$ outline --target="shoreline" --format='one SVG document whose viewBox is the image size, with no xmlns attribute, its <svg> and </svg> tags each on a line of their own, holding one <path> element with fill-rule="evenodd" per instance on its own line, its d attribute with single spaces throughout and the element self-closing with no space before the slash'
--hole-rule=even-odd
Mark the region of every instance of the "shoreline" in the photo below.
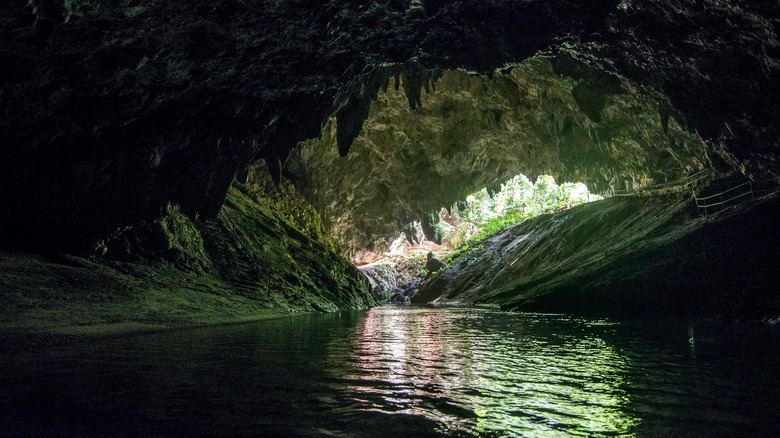
<svg viewBox="0 0 780 438">
<path fill-rule="evenodd" d="M 82 340 L 212 326 L 246 323 L 320 312 L 307 301 L 294 297 L 286 301 L 267 296 L 257 288 L 241 288 L 215 275 L 196 275 L 182 271 L 166 263 L 130 263 L 114 266 L 103 265 L 73 256 L 59 256 L 54 260 L 36 254 L 0 251 L 0 350 L 32 348 L 38 345 L 51 345 Z"/>
<path fill-rule="evenodd" d="M 288 313 L 278 312 L 242 318 L 198 322 L 191 324 L 170 325 L 160 324 L 155 325 L 132 322 L 86 325 L 78 326 L 64 326 L 44 328 L 16 328 L 0 327 L 0 351 L 7 352 L 15 352 L 35 349 L 40 347 L 44 348 L 106 339 L 195 329 L 254 323 L 256 322 L 315 314 L 318 312 L 304 312 Z"/>
</svg>

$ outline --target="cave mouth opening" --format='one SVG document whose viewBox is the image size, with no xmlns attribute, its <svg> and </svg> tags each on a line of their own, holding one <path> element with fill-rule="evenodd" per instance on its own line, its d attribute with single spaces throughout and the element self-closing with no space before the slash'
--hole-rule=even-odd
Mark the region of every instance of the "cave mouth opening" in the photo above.
<svg viewBox="0 0 780 438">
<path fill-rule="evenodd" d="M 502 183 L 491 187 L 486 187 L 471 194 L 451 207 L 441 209 L 435 214 L 431 215 L 434 223 L 414 221 L 404 228 L 393 233 L 389 250 L 373 258 L 355 261 L 358 266 L 379 263 L 387 259 L 419 256 L 431 252 L 433 257 L 449 261 L 466 252 L 484 238 L 502 231 L 512 226 L 540 215 L 560 212 L 582 204 L 603 199 L 601 195 L 591 193 L 583 182 L 562 182 L 558 185 L 551 175 L 539 175 L 534 183 L 524 174 L 518 174 Z"/>
<path fill-rule="evenodd" d="M 418 64 L 414 74 L 403 73 L 387 78 L 367 107 L 366 119 L 354 120 L 349 102 L 326 122 L 319 137 L 299 143 L 284 166 L 297 189 L 319 211 L 327 229 L 342 246 L 353 263 L 362 264 L 390 249 L 398 234 L 416 222 L 429 229 L 439 223 L 440 212 L 484 188 L 495 193 L 501 185 L 521 173 L 533 180 L 545 174 L 557 181 L 581 181 L 596 194 L 630 193 L 646 187 L 678 181 L 709 167 L 718 150 L 694 132 L 687 131 L 680 116 L 670 108 L 667 96 L 561 51 L 555 55 L 541 53 L 518 64 L 508 65 L 487 75 L 461 70 L 426 71 Z M 345 152 L 343 128 L 356 134 Z"/>
</svg>

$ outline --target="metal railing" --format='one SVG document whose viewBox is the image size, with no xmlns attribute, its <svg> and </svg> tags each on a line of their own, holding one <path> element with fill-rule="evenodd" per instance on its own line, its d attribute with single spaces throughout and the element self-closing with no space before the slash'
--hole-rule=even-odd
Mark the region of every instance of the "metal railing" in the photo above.
<svg viewBox="0 0 780 438">
<path fill-rule="evenodd" d="M 711 169 L 703 169 L 676 181 L 663 183 L 632 190 L 616 191 L 605 197 L 618 196 L 653 196 L 681 192 L 686 189 L 690 188 L 697 207 L 703 209 L 705 217 L 708 213 L 708 209 L 716 207 L 723 209 L 725 205 L 748 196 L 754 201 L 757 193 L 776 191 L 777 180 L 762 180 L 758 181 L 751 179 L 715 194 L 703 197 L 697 196 L 694 190 L 696 185 L 702 180 L 713 175 Z M 764 190 L 759 189 L 763 182 L 770 183 L 776 188 Z"/>
<path fill-rule="evenodd" d="M 710 169 L 706 168 L 685 177 L 680 180 L 652 185 L 633 190 L 616 190 L 609 196 L 653 196 L 672 193 L 681 192 L 695 185 L 700 181 L 711 175 Z"/>
<path fill-rule="evenodd" d="M 735 186 L 716 194 L 704 197 L 699 197 L 694 195 L 695 202 L 697 207 L 704 209 L 705 217 L 707 214 L 707 208 L 711 208 L 719 206 L 722 208 L 725 204 L 747 196 L 749 195 L 753 201 L 755 198 L 752 181 L 748 180 L 747 182 Z"/>
</svg>

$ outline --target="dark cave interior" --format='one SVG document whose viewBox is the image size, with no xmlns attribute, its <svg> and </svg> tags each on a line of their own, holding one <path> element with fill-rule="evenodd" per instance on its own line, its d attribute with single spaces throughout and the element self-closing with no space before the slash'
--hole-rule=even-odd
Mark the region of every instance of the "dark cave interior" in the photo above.
<svg viewBox="0 0 780 438">
<path fill-rule="evenodd" d="M 0 6 L 0 245 L 6 251 L 39 254 L 119 285 L 125 276 L 148 280 L 147 270 L 173 270 L 178 291 L 206 278 L 262 307 L 325 310 L 373 305 L 365 281 L 340 254 L 363 249 L 381 250 L 394 230 L 459 201 L 476 189 L 491 187 L 520 172 L 583 181 L 600 194 L 638 193 L 708 169 L 711 183 L 742 178 L 773 189 L 778 179 L 779 38 L 780 8 L 775 1 L 656 0 L 544 1 L 305 1 L 202 0 L 125 2 L 35 0 L 7 2 Z M 636 267 L 652 256 L 675 272 L 685 268 L 670 262 L 690 257 L 685 243 L 719 224 L 673 228 L 694 218 L 679 196 L 658 205 L 659 221 L 632 234 L 630 226 L 611 238 L 637 242 L 640 249 L 623 249 L 568 283 L 599 277 L 622 259 L 621 270 L 637 271 L 620 285 L 646 295 L 647 277 L 668 276 L 664 268 L 649 273 Z M 735 209 L 724 219 L 746 224 L 741 234 L 726 238 L 716 252 L 743 254 L 744 275 L 726 287 L 721 303 L 755 299 L 746 315 L 771 318 L 780 310 L 774 292 L 765 290 L 777 278 L 765 260 L 777 251 L 776 227 L 769 225 L 774 200 Z M 36 288 L 34 282 L 18 286 L 27 262 L 4 256 L 8 289 Z M 536 291 L 505 283 L 495 291 L 530 297 L 543 308 Z M 718 283 L 686 278 L 674 287 L 710 290 Z M 62 282 L 67 275 L 38 261 L 34 271 Z M 723 271 L 726 257 L 706 260 L 707 272 Z M 515 298 L 498 300 L 510 309 L 519 305 Z M 554 307 L 567 299 L 559 293 L 549 304 Z M 643 200 L 633 210 L 659 202 Z M 760 275 L 757 286 L 741 287 Z"/>
</svg>

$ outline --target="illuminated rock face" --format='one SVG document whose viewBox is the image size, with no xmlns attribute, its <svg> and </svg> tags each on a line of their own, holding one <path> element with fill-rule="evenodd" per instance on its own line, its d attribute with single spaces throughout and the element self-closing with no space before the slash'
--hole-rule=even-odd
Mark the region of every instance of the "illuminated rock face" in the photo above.
<svg viewBox="0 0 780 438">
<path fill-rule="evenodd" d="M 746 201 L 732 209 L 707 217 L 691 205 L 690 196 L 672 196 L 611 198 L 579 206 L 561 213 L 543 215 L 509 228 L 474 245 L 474 250 L 425 281 L 412 301 L 419 303 L 495 304 L 505 309 L 535 312 L 625 316 L 655 315 L 676 316 L 704 315 L 751 319 L 776 318 L 780 311 L 775 285 L 780 281 L 780 273 L 773 264 L 780 242 L 780 232 L 770 223 L 780 210 L 780 202 L 776 195 Z"/>
<path fill-rule="evenodd" d="M 423 221 L 427 213 L 451 206 L 481 188 L 494 186 L 521 172 L 533 179 L 540 174 L 551 174 L 558 181 L 584 181 L 592 191 L 603 193 L 633 191 L 656 184 L 674 182 L 710 165 L 708 155 L 713 153 L 701 138 L 682 129 L 673 118 L 661 112 L 663 95 L 638 90 L 626 81 L 602 71 L 582 72 L 576 77 L 564 74 L 564 58 L 539 57 L 488 75 L 448 70 L 433 76 L 419 97 L 409 95 L 408 88 L 391 79 L 386 90 L 380 91 L 346 157 L 339 156 L 338 119 L 331 119 L 319 138 L 302 143 L 289 166 L 297 175 L 297 185 L 322 213 L 338 240 L 352 249 L 370 248 L 383 249 L 394 233 L 413 221 Z"/>
<path fill-rule="evenodd" d="M 596 78 L 582 76 L 582 62 L 592 71 L 606 70 L 667 95 L 658 112 L 663 125 L 668 116 L 710 140 L 724 139 L 724 145 L 747 170 L 777 172 L 778 128 L 778 6 L 771 2 L 619 0 L 573 1 L 376 1 L 348 0 L 317 2 L 294 0 L 268 2 L 181 0 L 151 0 L 131 6 L 126 2 L 37 0 L 1 2 L 0 9 L 0 204 L 7 213 L 0 216 L 0 244 L 25 249 L 79 250 L 123 225 L 156 218 L 168 202 L 179 204 L 189 215 L 216 216 L 234 177 L 242 180 L 247 164 L 264 158 L 278 179 L 279 166 L 299 141 L 318 136 L 330 116 L 342 114 L 342 154 L 347 152 L 379 87 L 350 88 L 363 74 L 386 80 L 381 71 L 391 68 L 413 80 L 420 66 L 432 71 L 465 69 L 483 73 L 528 59 L 543 50 L 568 52 L 578 62 L 561 62 L 554 71 L 568 78 L 548 99 L 566 99 L 578 107 L 568 124 L 562 112 L 549 115 L 562 125 L 555 129 L 542 116 L 539 131 L 527 136 L 542 143 L 570 136 L 564 143 L 576 149 L 567 158 L 559 151 L 526 150 L 530 167 L 566 176 L 581 171 L 601 189 L 663 179 L 642 162 L 609 176 L 602 147 L 577 140 L 594 131 L 588 125 L 608 123 L 614 91 Z M 442 127 L 442 132 L 472 141 L 492 123 L 498 127 L 522 115 L 509 98 L 494 93 L 490 104 L 465 112 L 476 119 L 460 121 L 464 132 Z M 475 78 L 450 75 L 441 84 L 451 81 L 460 89 L 503 87 Z M 638 137 L 624 144 L 614 138 L 610 147 L 646 147 Z M 576 154 L 603 167 L 586 173 Z M 515 164 L 511 162 L 484 178 L 468 175 L 464 178 L 491 180 Z M 426 105 L 428 95 L 421 93 L 422 113 L 447 108 Z M 509 84 L 530 97 L 540 90 Z M 608 152 L 605 157 L 633 156 L 632 152 Z M 463 164 L 470 170 L 477 157 L 467 157 Z M 405 208 L 394 219 L 411 215 Z M 408 87 L 416 97 L 419 83 Z M 615 111 L 632 110 L 617 104 Z"/>
</svg>

